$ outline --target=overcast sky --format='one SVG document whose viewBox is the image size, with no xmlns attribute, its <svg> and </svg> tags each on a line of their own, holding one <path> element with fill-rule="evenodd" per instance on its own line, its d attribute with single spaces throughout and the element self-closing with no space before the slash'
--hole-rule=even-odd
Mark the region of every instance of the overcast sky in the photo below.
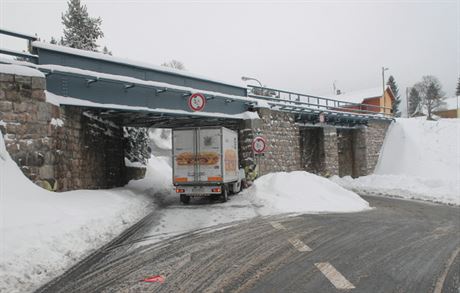
<svg viewBox="0 0 460 293">
<path fill-rule="evenodd" d="M 394 75 L 402 93 L 424 75 L 434 75 L 439 78 L 448 96 L 453 96 L 460 68 L 460 0 L 444 1 L 231 1 L 129 1 L 81 0 L 87 5 L 90 16 L 100 16 L 105 37 L 99 41 L 99 45 L 107 45 L 114 55 L 156 64 L 172 59 L 181 60 L 189 71 L 233 82 L 238 81 L 242 75 L 254 76 L 261 80 L 266 86 L 314 94 L 332 95 L 333 80 L 343 92 L 381 86 L 381 65 L 389 67 L 387 74 Z M 51 36 L 60 37 L 62 33 L 61 14 L 67 7 L 66 1 L 0 0 L 0 26 L 28 33 L 35 33 L 43 39 L 49 40 Z M 26 44 L 3 37 L 0 41 L 0 47 L 23 49 Z"/>
</svg>

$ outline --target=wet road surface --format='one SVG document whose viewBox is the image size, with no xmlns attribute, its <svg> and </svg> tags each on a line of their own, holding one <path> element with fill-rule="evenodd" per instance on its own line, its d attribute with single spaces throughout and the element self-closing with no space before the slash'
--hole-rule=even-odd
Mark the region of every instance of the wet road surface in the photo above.
<svg viewBox="0 0 460 293">
<path fill-rule="evenodd" d="M 158 214 L 152 213 L 111 243 L 91 255 L 60 277 L 40 288 L 37 292 L 418 292 L 459 292 L 460 276 L 460 208 L 387 198 L 373 197 L 364 197 L 374 209 L 366 212 L 342 214 L 290 215 L 263 217 L 220 225 L 175 236 L 153 244 L 143 241 L 147 231 L 158 223 Z M 140 280 L 153 275 L 163 275 L 165 283 L 147 283 Z"/>
</svg>

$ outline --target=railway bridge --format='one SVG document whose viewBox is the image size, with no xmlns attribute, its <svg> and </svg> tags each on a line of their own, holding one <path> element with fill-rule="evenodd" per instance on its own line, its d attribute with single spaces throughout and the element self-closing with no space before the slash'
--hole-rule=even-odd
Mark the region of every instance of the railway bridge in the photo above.
<svg viewBox="0 0 460 293">
<path fill-rule="evenodd" d="M 27 40 L 28 53 L 0 48 L 0 53 L 19 58 L 0 58 L 0 128 L 4 136 L 7 149 L 26 175 L 34 182 L 49 189 L 60 191 L 85 188 L 105 188 L 124 185 L 129 179 L 135 177 L 136 169 L 125 165 L 125 152 L 124 127 L 137 127 L 175 128 L 180 127 L 221 125 L 239 131 L 239 156 L 243 165 L 257 163 L 260 175 L 275 171 L 305 170 L 323 175 L 360 176 L 370 174 L 375 167 L 386 130 L 392 119 L 384 107 L 355 104 L 312 95 L 274 89 L 234 84 L 177 70 L 114 57 L 107 55 L 43 43 L 34 36 L 1 29 L 0 34 Z M 269 145 L 264 155 L 255 155 L 250 147 L 255 136 L 263 136 Z"/>
</svg>

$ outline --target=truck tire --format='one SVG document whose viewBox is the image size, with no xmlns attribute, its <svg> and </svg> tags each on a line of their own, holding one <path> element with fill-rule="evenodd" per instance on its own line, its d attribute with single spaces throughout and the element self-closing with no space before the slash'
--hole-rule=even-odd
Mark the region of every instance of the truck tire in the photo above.
<svg viewBox="0 0 460 293">
<path fill-rule="evenodd" d="M 184 194 L 180 194 L 180 201 L 185 204 L 189 204 L 190 202 L 190 198 L 191 200 L 190 196 Z"/>
<path fill-rule="evenodd" d="M 228 188 L 225 186 L 224 187 L 223 185 L 222 190 L 221 196 L 222 202 L 227 202 L 228 200 Z"/>
</svg>

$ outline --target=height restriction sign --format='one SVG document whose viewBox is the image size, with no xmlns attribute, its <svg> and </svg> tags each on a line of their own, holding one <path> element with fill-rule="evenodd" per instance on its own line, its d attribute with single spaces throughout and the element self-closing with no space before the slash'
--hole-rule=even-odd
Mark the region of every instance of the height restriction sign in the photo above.
<svg viewBox="0 0 460 293">
<path fill-rule="evenodd" d="M 205 106 L 206 102 L 206 98 L 202 94 L 198 93 L 193 93 L 189 98 L 188 102 L 189 108 L 193 111 L 201 111 Z"/>
<path fill-rule="evenodd" d="M 261 154 L 265 152 L 267 146 L 267 142 L 266 141 L 263 137 L 259 136 L 258 136 L 256 137 L 255 137 L 252 143 L 252 148 L 254 153 L 257 154 Z"/>
</svg>

